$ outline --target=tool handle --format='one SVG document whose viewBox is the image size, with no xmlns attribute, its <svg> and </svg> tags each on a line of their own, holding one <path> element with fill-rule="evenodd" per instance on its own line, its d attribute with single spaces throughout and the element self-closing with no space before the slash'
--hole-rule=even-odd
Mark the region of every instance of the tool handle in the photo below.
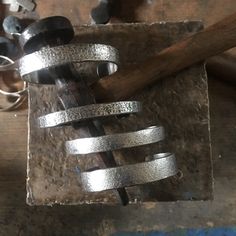
<svg viewBox="0 0 236 236">
<path fill-rule="evenodd" d="M 228 53 L 225 53 L 209 58 L 206 63 L 206 69 L 209 76 L 213 76 L 215 78 L 231 83 L 232 85 L 236 85 L 236 57 L 233 55 Z"/>
<path fill-rule="evenodd" d="M 97 101 L 112 101 L 125 99 L 133 95 L 140 90 L 162 78 L 170 75 L 196 63 L 221 53 L 235 46 L 236 46 L 236 12 L 213 25 L 163 50 L 159 53 L 148 59 L 144 62 L 120 71 L 111 76 L 105 78 L 96 83 L 93 87 Z"/>
</svg>

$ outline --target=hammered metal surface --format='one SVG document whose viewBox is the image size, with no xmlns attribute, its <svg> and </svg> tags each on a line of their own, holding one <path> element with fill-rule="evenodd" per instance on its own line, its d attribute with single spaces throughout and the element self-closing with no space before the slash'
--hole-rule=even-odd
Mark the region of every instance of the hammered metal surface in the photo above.
<svg viewBox="0 0 236 236">
<path fill-rule="evenodd" d="M 67 140 L 65 144 L 67 153 L 72 155 L 79 154 L 87 154 L 92 153 L 103 152 L 120 149 L 135 147 L 158 142 L 164 139 L 164 128 L 162 127 L 152 126 L 154 127 L 149 127 L 145 129 L 132 132 L 120 133 L 113 134 L 102 136 L 87 138 L 82 138 L 68 141 Z"/>
<path fill-rule="evenodd" d="M 96 61 L 102 62 L 106 62 L 118 64 L 119 62 L 119 57 L 118 52 L 115 48 L 108 45 L 98 44 L 70 44 L 68 45 L 64 45 L 55 47 L 47 48 L 43 48 L 42 50 L 23 56 L 18 62 L 18 68 L 20 75 L 24 78 L 25 75 L 44 69 L 48 69 L 48 68 L 66 64 L 71 63 L 79 63 L 89 61 L 97 62 Z M 32 78 L 27 76 L 26 79 L 28 79 L 27 82 L 36 83 Z"/>
<path fill-rule="evenodd" d="M 157 84 L 144 90 L 131 100 L 140 100 L 143 104 L 143 111 L 139 114 L 132 114 L 127 118 L 110 118 L 106 127 L 107 134 L 125 132 L 129 130 L 136 130 L 153 125 L 161 125 L 165 128 L 166 138 L 163 142 L 128 150 L 114 151 L 115 157 L 119 165 L 132 164 L 144 161 L 145 156 L 156 153 L 169 151 L 175 154 L 178 166 L 182 173 L 181 178 L 173 177 L 143 186 L 136 186 L 127 188 L 131 202 L 191 200 L 201 200 L 212 199 L 212 173 L 209 130 L 209 108 L 207 80 L 203 64 L 198 64 L 177 74 L 158 82 Z M 38 127 L 37 118 L 42 115 L 60 110 L 57 100 L 56 89 L 52 86 L 44 86 L 30 85 L 29 92 L 30 96 L 29 103 L 29 133 L 27 185 L 27 202 L 31 205 L 73 204 L 94 203 L 105 203 L 114 204 L 119 203 L 114 193 L 107 192 L 93 193 L 84 193 L 75 166 L 79 166 L 81 171 L 88 170 L 96 165 L 105 168 L 99 160 L 97 154 L 92 154 L 79 158 L 75 156 L 67 156 L 64 147 L 64 141 L 71 139 L 88 137 L 86 130 L 80 129 L 76 135 L 73 128 L 67 126 L 50 129 L 42 129 Z M 82 26 L 75 28 L 78 33 L 75 40 L 81 43 L 100 43 L 112 45 L 119 50 L 121 67 L 141 62 L 184 37 L 188 36 L 202 28 L 202 22 L 184 22 L 175 23 L 133 24 L 120 24 L 101 26 Z"/>
<path fill-rule="evenodd" d="M 131 186 L 135 185 L 148 183 L 164 179 L 177 174 L 178 171 L 176 162 L 175 155 L 170 153 L 162 153 L 153 155 L 153 160 L 145 162 L 117 167 L 91 171 L 89 172 L 81 172 L 81 182 L 82 180 L 84 190 L 90 192 L 94 192 Z"/>
<path fill-rule="evenodd" d="M 64 111 L 60 111 L 52 113 L 42 116 L 38 118 L 39 127 L 43 128 L 47 128 L 52 127 L 63 125 L 68 123 L 73 122 L 85 120 L 93 118 L 98 118 L 110 116 L 119 116 L 119 115 L 135 113 L 140 112 L 142 109 L 141 103 L 137 101 L 121 101 L 123 102 L 104 103 L 98 104 L 94 104 L 83 106 L 68 109 Z"/>
</svg>

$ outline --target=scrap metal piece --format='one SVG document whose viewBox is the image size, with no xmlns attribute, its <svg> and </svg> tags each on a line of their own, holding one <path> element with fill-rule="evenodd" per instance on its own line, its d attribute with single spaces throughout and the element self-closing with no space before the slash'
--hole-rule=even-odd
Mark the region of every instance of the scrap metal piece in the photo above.
<svg viewBox="0 0 236 236">
<path fill-rule="evenodd" d="M 22 23 L 20 19 L 14 16 L 10 15 L 8 16 L 7 16 L 4 20 L 2 25 L 4 30 L 7 34 L 14 35 L 20 35 L 23 30 L 23 28 L 24 28 Z"/>
<path fill-rule="evenodd" d="M 0 3 L 8 5 L 11 5 L 9 7 L 9 11 L 14 12 L 18 12 L 20 9 L 19 3 L 18 5 L 16 1 L 17 0 L 1 0 Z"/>
<path fill-rule="evenodd" d="M 20 10 L 20 5 L 14 0 L 12 0 L 12 3 L 10 4 L 9 11 L 14 12 L 19 12 Z"/>
<path fill-rule="evenodd" d="M 118 64 L 119 60 L 118 51 L 113 47 L 108 45 L 98 44 L 71 44 L 49 48 L 45 48 L 41 50 L 27 55 L 21 58 L 18 62 L 19 72 L 22 77 L 33 72 L 39 71 L 43 69 L 48 69 L 48 68 L 71 63 L 88 62 L 106 62 L 111 63 Z M 25 78 L 28 82 L 35 83 L 34 79 L 29 77 Z"/>
<path fill-rule="evenodd" d="M 99 5 L 92 9 L 90 14 L 93 21 L 93 23 L 98 24 L 105 24 L 109 22 L 111 16 L 112 4 L 113 1 L 111 0 L 100 0 Z"/>
<path fill-rule="evenodd" d="M 149 144 L 159 142 L 165 138 L 164 132 L 164 128 L 160 126 L 152 126 L 145 129 L 140 130 L 132 132 L 121 133 L 99 136 L 100 137 L 82 138 L 69 141 L 66 141 L 66 150 L 68 154 L 86 154 L 120 149 L 125 148 L 129 148 Z"/>
<path fill-rule="evenodd" d="M 84 190 L 90 192 L 94 192 L 107 190 L 136 185 L 148 183 L 156 181 L 170 177 L 176 175 L 178 171 L 175 155 L 171 153 L 160 153 L 153 155 L 153 160 L 145 162 L 117 167 L 84 172 L 81 173 L 81 179 Z"/>
<path fill-rule="evenodd" d="M 35 8 L 36 4 L 31 0 L 1 0 L 2 5 L 3 4 L 7 4 L 11 5 L 9 7 L 9 11 L 16 12 L 18 12 L 20 9 L 21 6 L 24 10 L 31 11 L 33 11 Z"/>
<path fill-rule="evenodd" d="M 38 118 L 39 126 L 42 128 L 54 127 L 66 124 L 71 122 L 75 122 L 89 119 L 102 117 L 120 115 L 140 112 L 142 108 L 141 103 L 137 101 L 122 101 L 120 102 L 107 103 L 99 104 L 94 104 L 77 107 L 71 108 L 64 111 L 60 111 L 52 113 L 42 116 Z"/>
<path fill-rule="evenodd" d="M 15 0 L 18 5 L 19 5 L 24 9 L 28 11 L 33 11 L 35 9 L 36 5 L 33 1 L 32 3 L 32 0 Z"/>
</svg>

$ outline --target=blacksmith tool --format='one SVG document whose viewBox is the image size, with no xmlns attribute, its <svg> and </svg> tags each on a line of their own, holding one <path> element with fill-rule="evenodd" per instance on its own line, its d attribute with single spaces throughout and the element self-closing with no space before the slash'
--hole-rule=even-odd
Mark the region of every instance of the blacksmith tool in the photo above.
<svg viewBox="0 0 236 236">
<path fill-rule="evenodd" d="M 121 70 L 116 73 L 93 84 L 93 90 L 97 101 L 113 101 L 125 99 L 130 97 L 147 86 L 152 84 L 165 77 L 169 76 L 194 64 L 221 53 L 236 46 L 236 12 L 209 27 L 165 49 L 160 52 L 156 52 L 156 55 L 141 63 L 127 67 L 126 69 Z"/>
</svg>

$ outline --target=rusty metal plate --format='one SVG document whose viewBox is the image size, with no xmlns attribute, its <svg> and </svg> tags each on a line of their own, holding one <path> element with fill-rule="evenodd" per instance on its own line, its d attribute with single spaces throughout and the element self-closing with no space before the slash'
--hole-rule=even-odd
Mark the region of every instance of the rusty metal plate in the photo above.
<svg viewBox="0 0 236 236">
<path fill-rule="evenodd" d="M 105 128 L 107 133 L 132 131 L 153 125 L 163 125 L 167 133 L 167 139 L 162 143 L 139 148 L 114 152 L 116 160 L 119 164 L 131 164 L 143 161 L 146 155 L 161 152 L 171 152 L 175 153 L 180 171 L 179 176 L 146 185 L 127 188 L 131 202 L 193 200 L 206 200 L 212 198 L 212 176 L 211 153 L 209 130 L 209 106 L 207 80 L 204 65 L 200 64 L 185 70 L 146 89 L 140 94 L 136 95 L 133 99 L 142 101 L 144 110 L 141 114 L 133 115 L 119 119 L 113 118 L 105 121 Z M 95 154 L 81 158 L 66 155 L 63 144 L 67 140 L 82 137 L 86 131 L 82 129 L 76 132 L 70 126 L 45 129 L 40 129 L 37 125 L 37 117 L 60 109 L 56 95 L 56 89 L 52 86 L 45 86 L 29 85 L 29 126 L 27 186 L 27 204 L 34 205 L 70 204 L 99 203 L 118 204 L 114 191 L 95 193 L 86 193 L 82 191 L 80 180 L 78 179 L 76 166 L 83 170 L 99 165 L 104 167 Z M 106 43 L 115 47 L 120 51 L 121 67 L 142 61 L 184 37 L 198 31 L 203 27 L 201 22 L 189 22 L 167 23 L 163 22 L 151 24 L 123 24 L 100 26 L 81 26 L 76 28 L 77 34 L 75 41 L 86 43 Z"/>
</svg>

